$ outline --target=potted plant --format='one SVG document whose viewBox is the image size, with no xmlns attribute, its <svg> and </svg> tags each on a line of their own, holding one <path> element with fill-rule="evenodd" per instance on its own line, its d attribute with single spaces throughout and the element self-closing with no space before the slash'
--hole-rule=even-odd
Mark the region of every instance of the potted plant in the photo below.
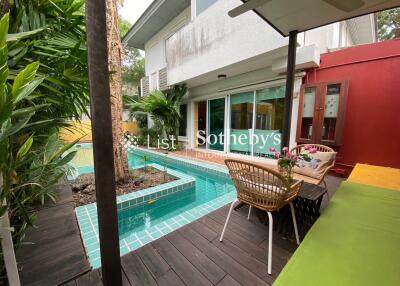
<svg viewBox="0 0 400 286">
<path fill-rule="evenodd" d="M 317 150 L 308 146 L 305 146 L 304 150 L 308 153 L 292 154 L 287 147 L 282 148 L 282 152 L 276 151 L 276 149 L 272 147 L 268 150 L 274 154 L 274 155 L 278 160 L 277 164 L 279 171 L 288 182 L 291 183 L 293 182 L 293 170 L 295 166 L 299 166 L 299 162 L 302 161 L 310 162 L 313 158 L 308 154 L 313 154 L 317 152 Z"/>
</svg>

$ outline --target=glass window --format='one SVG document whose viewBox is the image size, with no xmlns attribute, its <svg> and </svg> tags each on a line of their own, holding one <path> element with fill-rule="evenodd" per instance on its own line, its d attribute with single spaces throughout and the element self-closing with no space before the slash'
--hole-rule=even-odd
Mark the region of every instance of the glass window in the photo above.
<svg viewBox="0 0 400 286">
<path fill-rule="evenodd" d="M 312 129 L 313 125 L 314 115 L 316 96 L 317 87 L 306 87 L 305 89 L 303 101 L 303 108 L 301 122 L 301 131 L 300 138 L 307 139 L 312 139 L 313 130 Z"/>
<path fill-rule="evenodd" d="M 230 96 L 231 111 L 230 144 L 230 151 L 237 153 L 251 154 L 252 150 L 250 143 L 250 135 L 249 130 L 253 129 L 253 110 L 254 92 L 246 92 L 235 94 Z"/>
<path fill-rule="evenodd" d="M 219 0 L 196 0 L 196 15 L 198 15 L 204 11 L 209 7 Z"/>
<path fill-rule="evenodd" d="M 223 138 L 225 125 L 224 127 L 225 107 L 225 98 L 218 98 L 220 99 L 209 100 L 209 133 L 210 137 L 209 144 L 209 148 L 215 150 L 224 151 L 224 142 Z"/>
<path fill-rule="evenodd" d="M 281 140 L 284 118 L 284 108 L 285 86 L 279 86 L 256 91 L 256 118 L 254 134 L 254 155 L 261 156 L 270 156 L 269 148 L 273 147 L 278 150 L 281 148 Z"/>
<path fill-rule="evenodd" d="M 150 92 L 151 92 L 158 89 L 158 75 L 156 71 L 155 73 L 151 74 L 150 79 Z"/>
<path fill-rule="evenodd" d="M 325 100 L 324 125 L 323 123 L 322 138 L 324 140 L 328 140 L 332 141 L 335 140 L 335 135 L 337 118 L 339 105 L 341 84 L 332 84 L 327 86 L 327 94 Z"/>
<path fill-rule="evenodd" d="M 180 110 L 181 120 L 179 126 L 178 135 L 181 136 L 187 136 L 187 104 L 183 104 L 181 105 L 180 106 Z"/>
</svg>

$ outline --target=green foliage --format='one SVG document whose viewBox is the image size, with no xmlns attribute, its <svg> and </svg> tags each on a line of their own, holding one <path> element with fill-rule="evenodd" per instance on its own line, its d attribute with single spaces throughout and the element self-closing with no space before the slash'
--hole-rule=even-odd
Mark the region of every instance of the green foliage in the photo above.
<svg viewBox="0 0 400 286">
<path fill-rule="evenodd" d="M 16 0 L 10 1 L 10 23 L 8 40 L 8 57 L 9 77 L 14 78 L 18 72 L 33 62 L 37 62 L 37 81 L 30 84 L 35 91 L 30 96 L 30 100 L 36 105 L 47 104 L 46 109 L 36 110 L 34 118 L 44 120 L 49 117 L 62 119 L 55 122 L 56 128 L 65 125 L 65 119 L 77 119 L 86 112 L 89 104 L 87 66 L 87 57 L 85 23 L 85 16 L 83 12 L 84 0 L 43 1 L 39 0 Z"/>
<path fill-rule="evenodd" d="M 387 10 L 379 12 L 377 16 L 378 22 L 378 38 L 380 41 L 393 39 L 396 38 L 400 37 L 400 8 L 395 8 L 393 9 Z"/>
<path fill-rule="evenodd" d="M 129 21 L 124 19 L 121 17 L 119 17 L 118 22 L 119 26 L 119 30 L 121 37 L 124 37 L 130 29 L 132 25 Z"/>
<path fill-rule="evenodd" d="M 144 155 L 142 159 L 143 159 L 144 165 L 144 170 L 147 171 L 148 171 L 148 164 L 150 161 L 150 157 L 146 155 Z"/>
<path fill-rule="evenodd" d="M 123 84 L 126 85 L 139 86 L 141 78 L 145 77 L 145 60 L 140 53 L 138 49 L 126 46 L 124 48 L 124 59 L 122 79 L 123 79 Z M 119 28 L 121 37 L 124 37 L 130 29 L 132 25 L 130 22 L 120 17 L 119 18 Z M 128 93 L 124 95 L 129 95 Z"/>
<path fill-rule="evenodd" d="M 124 97 L 125 104 L 132 114 L 148 114 L 158 126 L 162 126 L 168 138 L 171 135 L 177 138 L 176 134 L 181 118 L 180 111 L 180 107 L 183 96 L 186 94 L 187 89 L 185 85 L 177 85 L 164 93 L 160 91 L 154 91 L 148 97 L 140 98 Z"/>
<path fill-rule="evenodd" d="M 140 56 L 140 53 L 139 56 L 135 56 L 134 59 L 130 59 L 131 64 L 125 64 L 123 68 L 123 72 L 122 77 L 124 85 L 125 84 L 136 85 L 136 86 L 140 85 L 140 81 L 145 75 L 145 59 Z M 125 50 L 125 55 L 130 54 L 132 53 L 130 52 L 127 47 Z"/>
<path fill-rule="evenodd" d="M 74 157 L 74 152 L 64 155 L 74 143 L 66 145 L 59 140 L 58 129 L 66 125 L 66 119 L 77 117 L 86 109 L 87 87 L 83 87 L 86 75 L 86 52 L 83 40 L 68 42 L 68 35 L 62 40 L 61 34 L 78 35 L 85 18 L 76 15 L 84 1 L 16 1 L 10 2 L 11 13 L 3 15 L 0 22 L 0 176 L 2 180 L 0 187 L 0 216 L 8 211 L 11 223 L 15 230 L 13 234 L 14 241 L 17 245 L 23 237 L 26 229 L 34 224 L 36 207 L 48 200 L 55 200 L 55 195 L 50 189 L 71 170 L 67 163 Z M 74 72 L 79 80 L 74 79 Z"/>
</svg>

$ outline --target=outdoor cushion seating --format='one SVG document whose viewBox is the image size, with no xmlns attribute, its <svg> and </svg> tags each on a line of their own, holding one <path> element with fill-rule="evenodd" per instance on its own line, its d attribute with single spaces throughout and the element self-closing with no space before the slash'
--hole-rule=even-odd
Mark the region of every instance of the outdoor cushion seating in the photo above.
<svg viewBox="0 0 400 286">
<path fill-rule="evenodd" d="M 327 192 L 327 185 L 325 181 L 325 178 L 331 168 L 333 168 L 335 164 L 336 155 L 337 153 L 331 148 L 327 146 L 316 144 L 308 144 L 304 145 L 298 145 L 289 151 L 293 154 L 307 153 L 305 147 L 308 146 L 308 148 L 315 148 L 317 152 L 309 155 L 315 160 L 311 164 L 307 163 L 302 164 L 300 161 L 300 167 L 294 167 L 294 178 L 298 180 L 303 180 L 308 183 L 316 185 L 322 185 Z"/>
<path fill-rule="evenodd" d="M 248 218 L 249 220 L 252 207 L 262 210 L 267 212 L 269 219 L 268 259 L 268 274 L 271 274 L 272 264 L 272 242 L 273 220 L 271 212 L 276 211 L 289 204 L 291 210 L 297 244 L 299 244 L 299 238 L 294 208 L 292 202 L 298 195 L 304 181 L 298 181 L 292 185 L 278 172 L 268 168 L 248 162 L 232 159 L 228 159 L 224 161 L 226 164 L 237 191 L 237 199 L 232 203 L 221 234 L 220 241 L 222 241 L 227 226 L 233 209 L 237 202 L 249 204 L 249 211 Z"/>
<path fill-rule="evenodd" d="M 349 286 L 370 286 L 382 285 L 389 286 L 400 285 L 400 252 L 399 248 L 400 234 L 400 193 L 383 188 L 348 182 L 343 182 L 330 203 L 308 233 L 275 282 L 273 286 L 287 286 L 298 285 L 317 286 L 321 285 L 328 286 L 344 285 Z"/>
</svg>

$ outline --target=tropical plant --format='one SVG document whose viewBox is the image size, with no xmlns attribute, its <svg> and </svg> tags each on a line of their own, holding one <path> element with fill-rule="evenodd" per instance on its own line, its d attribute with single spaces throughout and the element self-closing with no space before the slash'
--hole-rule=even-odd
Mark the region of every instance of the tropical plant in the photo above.
<svg viewBox="0 0 400 286">
<path fill-rule="evenodd" d="M 388 40 L 400 37 L 400 8 L 394 8 L 377 13 L 378 25 L 378 39 L 382 41 L 384 40 Z"/>
<path fill-rule="evenodd" d="M 124 53 L 123 58 L 122 74 L 123 88 L 124 95 L 131 96 L 137 94 L 137 88 L 140 84 L 140 80 L 145 76 L 145 61 L 139 49 L 131 47 L 124 45 L 123 48 Z M 131 27 L 133 25 L 128 21 L 119 16 L 119 29 L 121 37 L 124 37 Z"/>
<path fill-rule="evenodd" d="M 88 88 L 87 57 L 85 23 L 85 17 L 83 9 L 84 0 L 43 1 L 39 0 L 14 0 L 9 2 L 8 8 L 10 13 L 10 33 L 18 33 L 26 36 L 10 43 L 8 47 L 9 53 L 8 64 L 11 76 L 15 76 L 21 70 L 33 61 L 39 62 L 37 74 L 44 78 L 35 91 L 33 100 L 35 104 L 48 104 L 47 110 L 41 110 L 34 115 L 37 119 L 58 118 L 57 122 L 51 123 L 57 127 L 65 125 L 65 119 L 79 119 L 82 113 L 87 113 L 89 103 Z"/>
<path fill-rule="evenodd" d="M 186 94 L 187 89 L 185 85 L 176 85 L 164 93 L 160 91 L 154 91 L 149 96 L 141 98 L 124 97 L 125 103 L 132 114 L 148 114 L 156 124 L 163 127 L 164 134 L 170 141 L 172 137 L 177 138 L 177 131 L 181 118 L 180 111 L 180 107 L 183 96 Z"/>
<path fill-rule="evenodd" d="M 40 64 L 36 62 L 31 63 L 14 75 L 8 67 L 9 58 L 7 46 L 25 37 L 26 33 L 14 34 L 8 34 L 9 20 L 9 15 L 5 13 L 0 22 L 0 175 L 2 182 L 0 189 L 0 216 L 8 211 L 11 223 L 15 230 L 13 234 L 14 241 L 17 243 L 22 239 L 27 227 L 33 225 L 35 217 L 34 211 L 36 204 L 44 203 L 46 199 L 54 200 L 55 196 L 51 189 L 70 169 L 66 164 L 74 157 L 74 151 L 64 157 L 64 153 L 74 144 L 63 145 L 58 139 L 58 135 L 55 129 L 49 129 L 46 134 L 42 131 L 49 124 L 55 123 L 58 119 L 37 120 L 36 114 L 48 108 L 48 104 L 36 105 L 35 100 L 39 95 L 38 88 L 46 79 L 38 72 Z"/>
</svg>

